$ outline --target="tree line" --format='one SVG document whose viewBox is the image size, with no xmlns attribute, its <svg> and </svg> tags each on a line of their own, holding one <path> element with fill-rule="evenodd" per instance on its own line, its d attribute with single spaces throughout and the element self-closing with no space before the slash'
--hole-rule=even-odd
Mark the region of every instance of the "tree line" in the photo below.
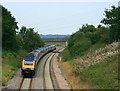
<svg viewBox="0 0 120 91">
<path fill-rule="evenodd" d="M 80 27 L 79 29 L 76 33 L 72 34 L 68 40 L 68 50 L 71 56 L 75 56 L 74 57 L 79 55 L 83 55 L 85 52 L 86 51 L 93 45 L 97 44 L 98 43 L 102 43 L 109 44 L 115 41 L 119 41 L 120 39 L 120 35 L 119 37 L 120 31 L 120 6 L 117 7 L 113 6 L 112 5 L 111 9 L 106 9 L 105 12 L 105 17 L 101 20 L 102 21 L 100 22 L 107 26 L 98 25 L 96 28 L 94 25 L 84 24 L 81 29 Z"/>
<path fill-rule="evenodd" d="M 0 4 L 0 8 L 2 9 L 2 16 L 0 16 L 2 20 L 1 19 L 2 23 L 2 49 L 5 50 L 16 51 L 22 49 L 28 51 L 32 51 L 34 49 L 44 46 L 44 43 L 41 38 L 39 34 L 37 33 L 39 32 L 35 32 L 34 29 L 35 28 L 26 28 L 25 26 L 21 27 L 21 28 L 20 30 L 17 24 L 16 19 L 12 16 L 11 12 L 6 9 L 6 8 L 1 5 Z"/>
</svg>

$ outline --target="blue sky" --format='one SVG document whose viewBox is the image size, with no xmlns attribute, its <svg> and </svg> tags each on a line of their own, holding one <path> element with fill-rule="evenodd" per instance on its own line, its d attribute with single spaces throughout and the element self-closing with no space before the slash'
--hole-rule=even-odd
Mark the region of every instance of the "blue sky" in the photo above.
<svg viewBox="0 0 120 91">
<path fill-rule="evenodd" d="M 84 24 L 89 23 L 87 24 L 92 24 L 96 26 L 97 26 L 104 17 L 104 12 L 105 8 L 109 9 L 113 5 L 117 6 L 119 4 L 116 2 L 23 2 L 25 3 L 19 2 L 5 2 L 1 4 L 8 9 L 16 19 L 16 20 L 18 23 L 19 28 L 22 26 L 31 27 L 35 29 L 36 32 L 37 30 L 39 34 L 71 34 L 75 32 Z"/>
</svg>

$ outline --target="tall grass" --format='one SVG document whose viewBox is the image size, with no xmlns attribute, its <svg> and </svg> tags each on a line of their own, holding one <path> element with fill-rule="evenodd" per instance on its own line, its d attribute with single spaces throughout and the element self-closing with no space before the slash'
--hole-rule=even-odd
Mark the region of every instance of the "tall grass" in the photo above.
<svg viewBox="0 0 120 91">
<path fill-rule="evenodd" d="M 65 62 L 66 61 L 74 59 L 73 58 L 73 57 L 70 53 L 67 47 L 62 53 L 63 54 L 61 54 Z"/>
<path fill-rule="evenodd" d="M 19 51 L 15 53 L 15 52 L 3 50 L 2 57 L 2 79 L 1 78 L 0 80 L 2 80 L 2 83 L 3 86 L 7 84 L 5 83 L 15 75 L 15 71 L 16 71 L 20 68 L 21 64 L 21 59 L 28 53 L 24 50 L 19 50 Z"/>
<path fill-rule="evenodd" d="M 88 52 L 92 51 L 90 52 L 100 49 L 98 48 L 103 48 L 107 45 L 104 43 L 99 42 L 91 46 L 88 50 Z"/>
<path fill-rule="evenodd" d="M 117 56 L 113 56 L 110 58 L 105 60 L 104 62 L 91 66 L 88 68 L 83 69 L 82 73 L 80 74 L 83 75 L 82 78 L 82 80 L 87 81 L 92 85 L 94 86 L 94 88 L 100 89 L 98 88 L 107 89 L 116 89 L 114 88 L 118 89 L 119 86 L 118 81 L 118 56 L 116 55 Z"/>
</svg>

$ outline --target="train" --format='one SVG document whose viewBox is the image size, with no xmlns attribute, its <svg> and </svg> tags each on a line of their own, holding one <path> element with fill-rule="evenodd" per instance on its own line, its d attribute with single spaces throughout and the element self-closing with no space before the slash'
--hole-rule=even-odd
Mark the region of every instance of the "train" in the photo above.
<svg viewBox="0 0 120 91">
<path fill-rule="evenodd" d="M 35 74 L 35 72 L 37 68 L 38 63 L 43 56 L 49 52 L 56 50 L 56 46 L 54 45 L 47 45 L 49 46 L 42 47 L 34 50 L 27 54 L 27 56 L 25 56 L 22 60 L 21 72 L 22 76 L 26 76 L 26 75 L 30 76 L 34 76 Z"/>
</svg>

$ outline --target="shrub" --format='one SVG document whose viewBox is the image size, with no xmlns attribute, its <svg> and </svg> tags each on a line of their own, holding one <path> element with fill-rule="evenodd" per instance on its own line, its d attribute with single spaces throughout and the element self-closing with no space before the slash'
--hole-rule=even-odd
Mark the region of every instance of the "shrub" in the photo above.
<svg viewBox="0 0 120 91">
<path fill-rule="evenodd" d="M 69 60 L 73 59 L 72 58 L 72 55 L 71 57 L 70 53 L 68 49 L 66 49 L 62 52 L 62 56 L 64 60 L 64 61 Z"/>
<path fill-rule="evenodd" d="M 92 44 L 91 41 L 90 41 L 86 38 L 82 39 L 82 40 L 75 43 L 70 50 L 70 52 L 72 56 L 76 56 L 80 55 L 80 56 L 84 54 L 85 51 L 89 49 L 89 48 Z"/>
</svg>

